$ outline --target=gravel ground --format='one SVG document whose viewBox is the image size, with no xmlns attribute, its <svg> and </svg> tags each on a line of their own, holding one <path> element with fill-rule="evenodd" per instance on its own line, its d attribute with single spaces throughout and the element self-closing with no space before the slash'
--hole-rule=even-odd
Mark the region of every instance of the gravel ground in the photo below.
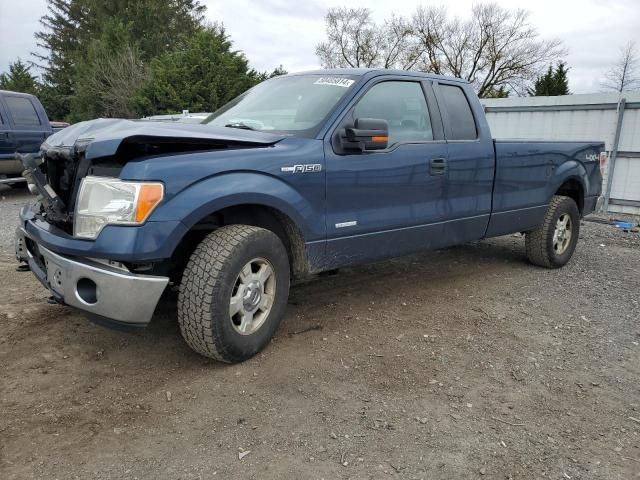
<svg viewBox="0 0 640 480">
<path fill-rule="evenodd" d="M 278 478 L 519 479 L 640 479 L 640 235 L 620 232 L 608 226 L 584 221 L 577 251 L 571 263 L 560 270 L 537 269 L 526 262 L 522 237 L 509 236 L 352 269 L 295 286 L 281 330 L 266 351 L 240 365 L 224 366 L 195 355 L 182 341 L 171 310 L 158 317 L 144 333 L 127 334 L 97 327 L 69 308 L 47 305 L 45 292 L 30 273 L 17 273 L 11 256 L 13 216 L 26 196 L 1 192 L 0 215 L 4 226 L 0 240 L 0 385 L 0 478 L 274 479 Z"/>
<path fill-rule="evenodd" d="M 3 228 L 0 228 L 0 254 L 12 254 L 14 251 L 14 234 L 18 216 L 20 209 L 26 204 L 35 201 L 35 197 L 28 192 L 26 188 L 12 189 L 5 185 L 0 185 L 0 224 Z"/>
</svg>

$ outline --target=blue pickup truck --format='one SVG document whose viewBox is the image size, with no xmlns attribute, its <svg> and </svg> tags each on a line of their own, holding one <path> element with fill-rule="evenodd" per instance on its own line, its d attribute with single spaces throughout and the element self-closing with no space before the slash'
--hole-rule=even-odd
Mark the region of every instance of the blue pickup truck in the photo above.
<svg viewBox="0 0 640 480">
<path fill-rule="evenodd" d="M 51 136 L 41 147 L 42 157 L 23 156 L 27 180 L 41 194 L 38 204 L 22 209 L 16 236 L 16 253 L 50 292 L 54 300 L 87 312 L 92 317 L 114 325 L 143 327 L 149 323 L 162 295 L 176 298 L 178 322 L 185 341 L 198 353 L 228 363 L 250 358 L 268 343 L 284 315 L 291 281 L 315 273 L 516 232 L 524 232 L 528 259 L 534 264 L 549 268 L 561 267 L 570 260 L 577 243 L 581 217 L 594 211 L 601 192 L 600 157 L 604 150 L 603 142 L 569 142 L 494 140 L 471 84 L 456 79 L 415 72 L 353 69 L 316 71 L 272 78 L 246 92 L 212 114 L 202 125 L 103 119 L 79 123 Z"/>
<path fill-rule="evenodd" d="M 52 134 L 53 130 L 46 113 L 38 99 L 33 95 L 10 91 L 0 90 L 0 175 L 7 177 L 2 183 L 8 183 L 15 186 L 13 179 L 19 177 L 22 170 L 22 164 L 16 157 L 16 152 L 27 153 L 37 153 L 44 140 Z"/>
</svg>

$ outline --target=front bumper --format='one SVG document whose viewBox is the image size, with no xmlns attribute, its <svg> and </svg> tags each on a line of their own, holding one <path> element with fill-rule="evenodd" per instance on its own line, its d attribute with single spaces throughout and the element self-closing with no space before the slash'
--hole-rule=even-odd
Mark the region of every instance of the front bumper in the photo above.
<svg viewBox="0 0 640 480">
<path fill-rule="evenodd" d="M 149 323 L 160 298 L 169 281 L 168 277 L 133 274 L 125 269 L 112 266 L 87 259 L 62 256 L 42 246 L 21 227 L 16 230 L 15 250 L 18 260 L 27 262 L 31 270 L 42 284 L 48 289 L 57 301 L 121 325 L 144 327 Z"/>
<path fill-rule="evenodd" d="M 189 229 L 179 221 L 147 221 L 143 226 L 131 226 L 109 225 L 105 227 L 95 240 L 91 241 L 75 238 L 59 228 L 52 225 L 36 215 L 37 205 L 24 207 L 20 212 L 19 226 L 25 230 L 28 236 L 38 244 L 65 257 L 106 259 L 121 262 L 143 263 L 160 261 L 171 257 L 176 247 Z"/>
</svg>

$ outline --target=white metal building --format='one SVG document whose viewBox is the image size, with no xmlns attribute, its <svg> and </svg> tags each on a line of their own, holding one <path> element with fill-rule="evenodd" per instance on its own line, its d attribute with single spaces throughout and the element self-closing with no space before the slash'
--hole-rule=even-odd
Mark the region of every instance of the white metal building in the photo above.
<svg viewBox="0 0 640 480">
<path fill-rule="evenodd" d="M 499 138 L 548 139 L 555 140 L 604 140 L 609 157 L 603 188 L 609 212 L 640 214 L 640 92 L 623 92 L 622 95 L 615 93 L 586 94 L 548 97 L 520 97 L 500 99 L 482 99 L 493 136 Z M 607 178 L 612 170 L 611 181 Z"/>
</svg>

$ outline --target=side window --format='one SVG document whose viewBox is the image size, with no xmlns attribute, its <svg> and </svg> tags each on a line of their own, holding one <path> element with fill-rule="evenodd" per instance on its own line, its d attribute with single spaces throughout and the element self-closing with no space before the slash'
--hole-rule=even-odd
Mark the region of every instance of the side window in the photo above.
<svg viewBox="0 0 640 480">
<path fill-rule="evenodd" d="M 477 130 L 474 118 L 466 96 L 461 88 L 457 86 L 440 84 L 439 89 L 444 102 L 450 125 L 450 136 L 449 140 L 473 140 L 477 138 Z"/>
<path fill-rule="evenodd" d="M 16 126 L 23 126 L 28 127 L 40 125 L 40 120 L 36 111 L 31 101 L 27 98 L 8 95 L 5 98 L 6 105 Z"/>
<path fill-rule="evenodd" d="M 433 134 L 426 100 L 420 84 L 416 82 L 392 81 L 377 83 L 361 98 L 354 108 L 353 118 L 368 118 L 383 119 L 388 122 L 389 130 L 389 146 L 402 142 L 417 142 L 433 140 Z"/>
</svg>

